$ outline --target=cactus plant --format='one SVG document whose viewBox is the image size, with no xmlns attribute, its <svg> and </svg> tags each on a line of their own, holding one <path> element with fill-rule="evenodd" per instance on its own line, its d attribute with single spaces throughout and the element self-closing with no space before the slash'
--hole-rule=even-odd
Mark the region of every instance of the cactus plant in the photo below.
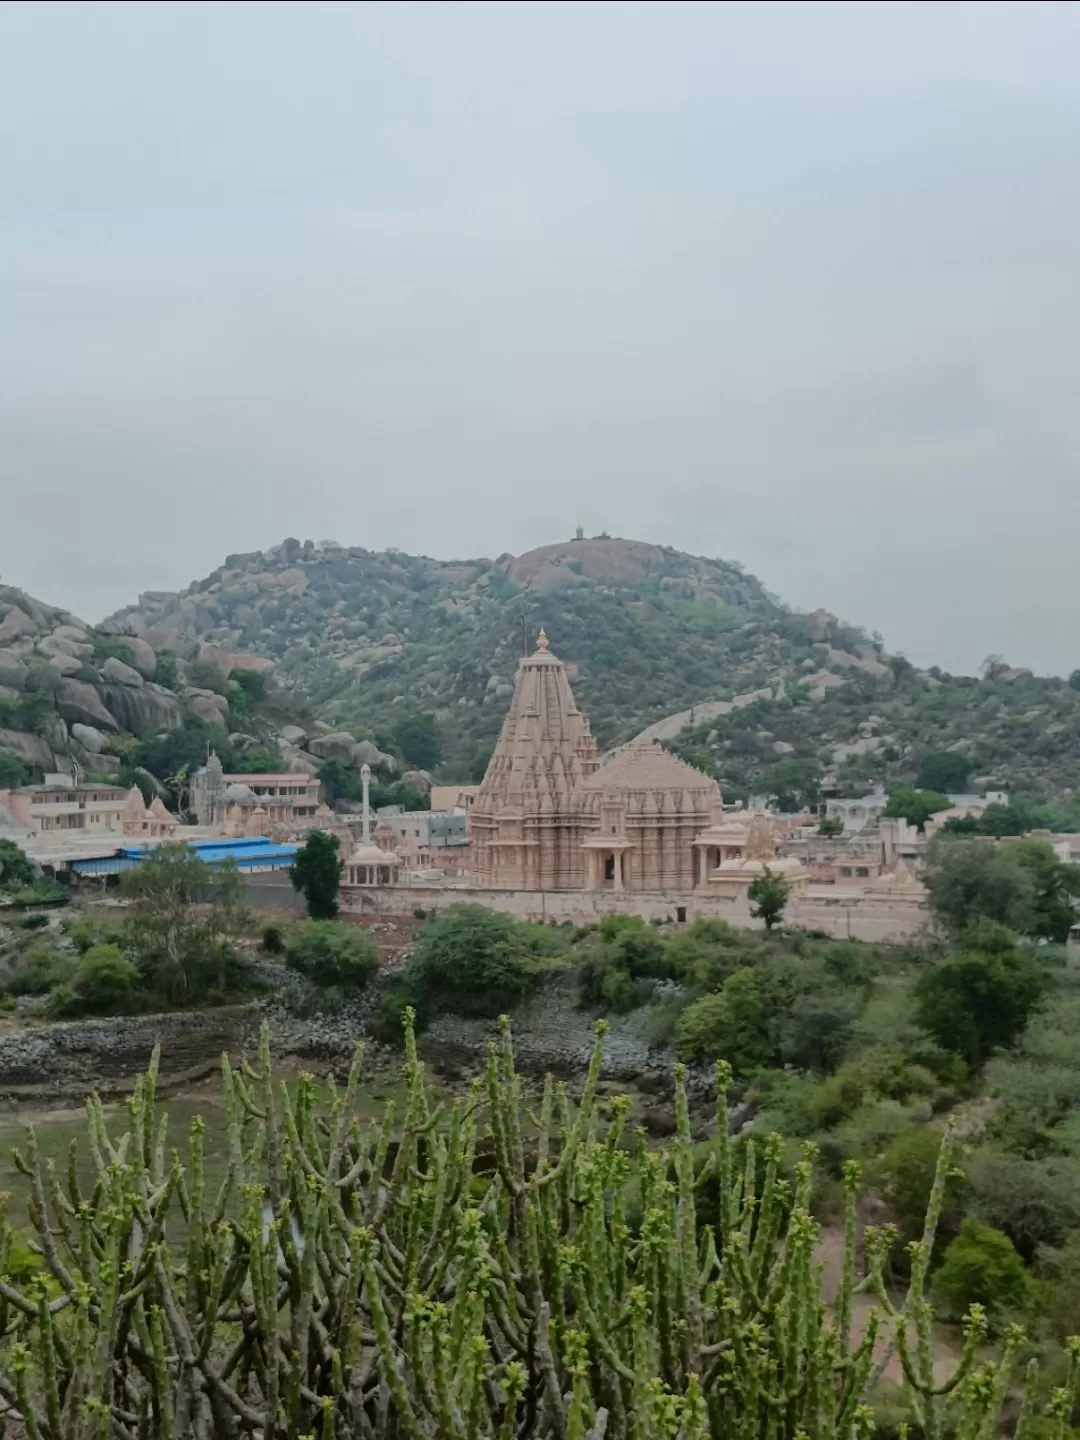
<svg viewBox="0 0 1080 1440">
<path fill-rule="evenodd" d="M 228 1171 L 216 1194 L 206 1188 L 201 1121 L 194 1121 L 184 1155 L 168 1149 L 167 1118 L 157 1110 L 157 1056 L 134 1090 L 126 1133 L 115 1137 L 96 1097 L 87 1104 L 93 1188 L 82 1189 L 74 1154 L 64 1177 L 41 1159 L 32 1133 L 19 1156 L 43 1269 L 32 1285 L 18 1284 L 8 1267 L 14 1232 L 0 1228 L 0 1411 L 20 1421 L 30 1440 L 240 1440 L 345 1440 L 714 1440 L 856 1440 L 874 1428 L 866 1397 L 895 1347 L 918 1423 L 928 1439 L 986 1440 L 1002 1407 L 1022 1336 L 1012 1330 L 997 1365 L 979 1360 L 984 1319 L 973 1309 L 963 1361 L 945 1384 L 934 1377 L 926 1277 L 952 1146 L 946 1139 L 922 1240 L 913 1247 L 910 1288 L 899 1302 L 884 1280 L 890 1232 L 856 1233 L 857 1166 L 846 1168 L 846 1250 L 838 1296 L 826 1305 L 814 1256 L 818 1230 L 810 1215 L 811 1153 L 785 1179 L 778 1138 L 747 1142 L 741 1164 L 727 1133 L 728 1066 L 717 1065 L 717 1127 L 704 1161 L 693 1143 L 683 1072 L 676 1073 L 676 1134 L 670 1151 L 655 1151 L 625 1131 L 628 1101 L 616 1096 L 601 1117 L 597 1099 L 603 1027 L 577 1104 L 549 1077 L 534 1112 L 526 1103 L 506 1021 L 488 1054 L 485 1080 L 448 1105 L 428 1090 L 407 1019 L 404 1114 L 388 1103 L 380 1123 L 362 1124 L 355 1111 L 363 1050 L 324 1106 L 309 1075 L 292 1088 L 274 1082 L 265 1027 L 256 1066 L 221 1064 L 228 1123 Z M 1073 1342 L 1067 1384 L 1050 1396 L 1048 1423 L 1062 1437 L 1074 1402 L 1080 1346 Z M 878 1301 L 863 1335 L 852 1335 L 853 1298 L 865 1291 Z M 1019 1429 L 1039 1420 L 1034 1368 L 1028 1367 Z"/>
</svg>

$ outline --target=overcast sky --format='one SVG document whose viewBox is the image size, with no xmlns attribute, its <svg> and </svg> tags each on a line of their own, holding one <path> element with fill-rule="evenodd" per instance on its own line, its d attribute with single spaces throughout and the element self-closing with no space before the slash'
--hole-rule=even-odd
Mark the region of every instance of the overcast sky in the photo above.
<svg viewBox="0 0 1080 1440">
<path fill-rule="evenodd" d="M 287 535 L 458 557 L 517 552 L 587 528 L 739 560 L 785 600 L 863 623 L 918 662 L 972 671 L 990 650 L 1045 672 L 1080 667 L 1080 6 L 1037 4 L 566 4 L 9 4 L 0 7 L 0 578 L 96 621 L 148 588 L 183 587 L 235 551 L 267 547 Z"/>
</svg>

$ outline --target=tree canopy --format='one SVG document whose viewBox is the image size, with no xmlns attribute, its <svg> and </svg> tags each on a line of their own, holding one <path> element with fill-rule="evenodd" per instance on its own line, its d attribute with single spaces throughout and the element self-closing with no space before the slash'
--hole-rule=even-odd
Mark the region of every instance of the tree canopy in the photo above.
<svg viewBox="0 0 1080 1440">
<path fill-rule="evenodd" d="M 1075 919 L 1074 897 L 1080 894 L 1080 868 L 1059 862 L 1048 844 L 1038 840 L 1016 840 L 1000 844 L 978 839 L 937 837 L 929 849 L 925 880 L 932 910 L 944 928 L 958 935 L 980 920 L 990 921 L 1031 937 L 1064 942 Z"/>
<path fill-rule="evenodd" d="M 331 920 L 338 914 L 338 896 L 343 864 L 338 852 L 339 846 L 337 837 L 318 830 L 312 830 L 297 853 L 290 868 L 290 879 L 295 890 L 304 894 L 309 916 L 312 920 Z"/>
</svg>

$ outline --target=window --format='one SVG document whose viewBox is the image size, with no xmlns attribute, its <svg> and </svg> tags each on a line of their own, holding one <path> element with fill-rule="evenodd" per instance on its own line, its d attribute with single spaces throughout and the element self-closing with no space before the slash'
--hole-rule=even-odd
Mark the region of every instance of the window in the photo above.
<svg viewBox="0 0 1080 1440">
<path fill-rule="evenodd" d="M 685 923 L 687 918 L 687 907 L 683 906 L 678 906 L 676 909 L 676 917 L 677 923 Z"/>
<path fill-rule="evenodd" d="M 852 868 L 848 866 L 840 868 L 840 873 L 842 877 L 852 877 Z"/>
<path fill-rule="evenodd" d="M 855 875 L 858 877 L 868 877 L 869 873 L 868 867 L 862 866 L 855 868 Z"/>
</svg>

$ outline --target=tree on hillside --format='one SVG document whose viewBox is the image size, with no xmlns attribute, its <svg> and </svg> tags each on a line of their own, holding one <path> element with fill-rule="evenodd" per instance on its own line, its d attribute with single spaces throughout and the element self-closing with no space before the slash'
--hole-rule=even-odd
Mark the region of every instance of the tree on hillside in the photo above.
<svg viewBox="0 0 1080 1440">
<path fill-rule="evenodd" d="M 791 757 L 777 762 L 762 771 L 755 788 L 774 800 L 779 810 L 789 813 L 817 804 L 819 792 L 818 787 L 820 765 L 816 759 Z"/>
<path fill-rule="evenodd" d="M 15 890 L 33 884 L 35 874 L 33 865 L 21 849 L 12 840 L 0 839 L 0 889 Z"/>
<path fill-rule="evenodd" d="M 435 769 L 442 757 L 442 743 L 434 713 L 424 712 L 407 716 L 397 723 L 393 732 L 395 741 L 407 763 L 414 767 L 426 770 Z"/>
<path fill-rule="evenodd" d="M 920 789 L 948 794 L 964 792 L 969 782 L 974 763 L 966 757 L 951 751 L 929 753 L 921 762 L 916 783 Z"/>
<path fill-rule="evenodd" d="M 921 832 L 927 820 L 933 815 L 950 807 L 950 803 L 946 795 L 930 790 L 901 787 L 891 793 L 883 813 L 885 818 L 902 818 Z"/>
<path fill-rule="evenodd" d="M 290 868 L 290 877 L 294 890 L 304 893 L 309 916 L 313 920 L 332 920 L 338 913 L 338 895 L 343 864 L 338 852 L 339 844 L 337 837 L 314 829 L 308 835 L 303 846 L 299 849 Z"/>
<path fill-rule="evenodd" d="M 0 789 L 8 789 L 20 787 L 28 783 L 30 776 L 29 768 L 19 755 L 7 748 L 0 748 Z"/>
<path fill-rule="evenodd" d="M 1027 935 L 1063 944 L 1075 919 L 1074 897 L 1080 894 L 1080 868 L 1059 862 L 1048 844 L 1037 840 L 1018 840 L 1000 845 L 974 838 L 937 838 L 929 850 L 925 880 L 933 913 L 947 929 L 958 935 L 983 919 Z"/>
<path fill-rule="evenodd" d="M 844 828 L 843 820 L 837 816 L 828 816 L 821 819 L 818 826 L 818 834 L 823 837 L 830 838 L 838 838 L 843 834 Z"/>
<path fill-rule="evenodd" d="M 993 926 L 973 933 L 974 941 L 981 939 L 994 949 L 962 953 L 923 972 L 915 986 L 916 1016 L 919 1024 L 944 1048 L 962 1056 L 970 1066 L 978 1067 L 996 1050 L 1012 1046 L 1046 991 L 1046 975 L 1035 959 L 1012 943 L 1008 934 Z"/>
<path fill-rule="evenodd" d="M 762 919 L 767 930 L 771 930 L 781 921 L 790 893 L 790 886 L 782 876 L 773 874 L 766 866 L 764 873 L 753 880 L 748 887 L 747 895 L 751 905 L 751 914 L 753 918 Z"/>
<path fill-rule="evenodd" d="M 428 920 L 419 933 L 410 957 L 406 978 L 426 1007 L 445 1008 L 457 1013 L 491 1015 L 510 1007 L 530 990 L 538 973 L 535 947 L 531 943 L 530 928 L 514 922 L 511 918 L 476 904 L 452 905 Z"/>
</svg>

